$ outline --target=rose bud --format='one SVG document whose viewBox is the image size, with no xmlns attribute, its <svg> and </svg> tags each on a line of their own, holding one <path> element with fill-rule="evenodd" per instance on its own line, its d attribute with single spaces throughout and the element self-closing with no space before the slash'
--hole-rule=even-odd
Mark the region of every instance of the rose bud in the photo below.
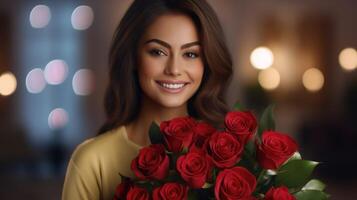
<svg viewBox="0 0 357 200">
<path fill-rule="evenodd" d="M 161 144 L 154 144 L 147 147 L 140 149 L 139 154 L 132 162 L 131 164 L 131 168 L 135 175 L 140 179 L 150 179 L 161 180 L 167 176 L 169 168 L 169 158 L 166 153 L 165 151 L 165 147 Z"/>
<path fill-rule="evenodd" d="M 240 143 L 246 144 L 247 141 L 251 138 L 252 138 L 257 128 L 257 121 L 255 117 L 252 113 L 248 111 L 244 112 L 240 111 L 232 111 L 234 112 L 229 112 L 226 114 L 225 121 L 226 131 L 230 132 L 236 136 L 242 142 Z"/>
<path fill-rule="evenodd" d="M 210 163 L 209 157 L 202 151 L 190 151 L 185 155 L 180 156 L 177 160 L 176 165 L 177 170 L 181 176 L 191 188 L 200 188 L 204 185 L 211 170 L 212 166 Z"/>
<path fill-rule="evenodd" d="M 208 154 L 212 159 L 213 163 L 219 168 L 229 168 L 233 166 L 240 160 L 243 150 L 243 145 L 231 134 L 224 132 L 215 132 L 206 142 L 206 150 Z"/>
<path fill-rule="evenodd" d="M 187 185 L 182 185 L 178 183 L 165 183 L 165 184 L 153 190 L 153 200 L 186 200 L 188 197 L 188 191 L 189 189 Z"/>
<path fill-rule="evenodd" d="M 193 118 L 189 117 L 178 117 L 180 118 L 175 118 L 171 120 L 161 122 L 160 126 L 160 130 L 163 134 L 166 145 L 169 151 L 177 153 L 182 151 L 184 147 L 188 148 L 191 144 L 192 140 L 194 136 L 194 128 L 196 124 L 196 122 Z"/>
<path fill-rule="evenodd" d="M 148 200 L 150 199 L 150 195 L 146 189 L 135 186 L 133 186 L 128 192 L 126 198 L 126 200 Z"/>
<path fill-rule="evenodd" d="M 225 169 L 218 174 L 216 181 L 214 190 L 215 194 L 215 198 L 218 200 L 225 200 L 229 199 L 240 200 L 255 199 L 252 194 L 256 187 L 256 181 L 255 176 L 246 169 L 242 167 L 234 167 L 229 169 Z"/>
<path fill-rule="evenodd" d="M 296 200 L 296 199 L 293 195 L 289 193 L 288 188 L 284 186 L 280 186 L 282 187 L 273 188 L 275 187 L 270 188 L 268 192 L 266 194 L 264 198 L 264 200 Z"/>
<path fill-rule="evenodd" d="M 297 150 L 297 143 L 288 135 L 273 131 L 264 131 L 262 135 L 262 142 L 257 149 L 257 158 L 260 165 L 265 169 L 272 169 L 274 170 L 278 168 L 294 154 Z"/>
</svg>

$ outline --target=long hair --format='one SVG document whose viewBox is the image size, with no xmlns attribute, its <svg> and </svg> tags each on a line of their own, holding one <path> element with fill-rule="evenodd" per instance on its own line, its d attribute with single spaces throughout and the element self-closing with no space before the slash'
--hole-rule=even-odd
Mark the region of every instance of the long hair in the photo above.
<svg viewBox="0 0 357 200">
<path fill-rule="evenodd" d="M 164 14 L 171 12 L 181 13 L 190 17 L 194 22 L 199 33 L 199 37 L 203 50 L 204 73 L 200 87 L 192 97 L 188 100 L 188 111 L 189 115 L 212 124 L 217 127 L 222 126 L 228 107 L 225 101 L 225 93 L 232 75 L 232 60 L 226 45 L 222 28 L 214 11 L 205 0 L 149 0 L 135 0 L 131 5 L 121 20 L 114 34 L 109 56 L 109 84 L 107 88 L 104 101 L 104 105 L 107 117 L 106 121 L 99 130 L 98 135 L 121 125 L 125 125 L 136 119 L 140 110 L 140 103 L 141 91 L 135 69 L 137 62 L 137 54 L 138 42 L 149 25 L 153 23 L 155 19 Z"/>
</svg>

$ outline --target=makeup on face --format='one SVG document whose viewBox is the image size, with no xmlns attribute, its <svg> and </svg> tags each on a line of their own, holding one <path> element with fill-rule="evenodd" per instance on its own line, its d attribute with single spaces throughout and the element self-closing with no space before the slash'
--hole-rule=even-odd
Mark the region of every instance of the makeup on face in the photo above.
<svg viewBox="0 0 357 200">
<path fill-rule="evenodd" d="M 140 46 L 138 54 L 139 58 L 138 75 L 141 88 L 145 96 L 162 106 L 168 108 L 186 106 L 187 102 L 194 94 L 198 89 L 202 81 L 204 66 L 201 54 L 201 46 L 197 31 L 194 23 L 188 16 L 175 14 L 165 15 L 158 18 L 153 24 L 149 26 L 144 37 L 140 41 Z"/>
</svg>

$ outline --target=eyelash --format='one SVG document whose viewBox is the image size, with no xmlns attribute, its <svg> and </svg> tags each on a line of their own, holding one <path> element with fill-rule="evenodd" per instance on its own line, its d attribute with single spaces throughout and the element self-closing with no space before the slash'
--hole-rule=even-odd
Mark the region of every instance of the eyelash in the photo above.
<svg viewBox="0 0 357 200">
<path fill-rule="evenodd" d="M 149 51 L 150 54 L 154 56 L 160 56 L 159 52 L 160 54 L 161 52 L 164 56 L 165 55 L 167 54 L 163 53 L 163 51 L 157 49 L 153 49 Z"/>
<path fill-rule="evenodd" d="M 162 53 L 164 52 L 158 49 L 153 49 L 149 51 L 150 54 L 154 56 L 160 56 L 160 53 L 164 54 L 162 55 L 167 55 L 164 53 Z M 186 52 L 185 55 L 186 55 L 189 57 L 188 58 L 194 59 L 199 57 L 199 54 L 197 53 L 191 52 Z M 192 55 L 190 56 L 188 56 L 188 55 Z M 194 57 L 192 57 L 193 54 Z"/>
</svg>

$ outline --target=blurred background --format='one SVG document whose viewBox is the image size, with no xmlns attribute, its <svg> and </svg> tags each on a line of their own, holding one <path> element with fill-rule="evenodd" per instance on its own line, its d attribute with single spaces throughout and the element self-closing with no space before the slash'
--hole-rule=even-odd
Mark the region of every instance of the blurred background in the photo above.
<svg viewBox="0 0 357 200">
<path fill-rule="evenodd" d="M 67 163 L 74 148 L 85 139 L 95 136 L 98 129 L 104 121 L 103 97 L 107 82 L 107 57 L 113 32 L 132 0 L 101 1 L 67 0 L 1 0 L 0 5 L 0 199 L 60 199 Z M 356 159 L 357 147 L 357 0 L 208 0 L 218 15 L 224 29 L 234 63 L 234 73 L 232 83 L 228 91 L 227 98 L 231 106 L 237 101 L 255 112 L 259 116 L 264 108 L 271 103 L 275 103 L 275 117 L 278 131 L 288 133 L 298 140 L 303 158 L 322 162 L 316 170 L 314 176 L 321 179 L 328 184 L 327 192 L 333 195 L 331 199 L 356 200 L 357 195 L 353 189 L 357 187 Z"/>
</svg>

